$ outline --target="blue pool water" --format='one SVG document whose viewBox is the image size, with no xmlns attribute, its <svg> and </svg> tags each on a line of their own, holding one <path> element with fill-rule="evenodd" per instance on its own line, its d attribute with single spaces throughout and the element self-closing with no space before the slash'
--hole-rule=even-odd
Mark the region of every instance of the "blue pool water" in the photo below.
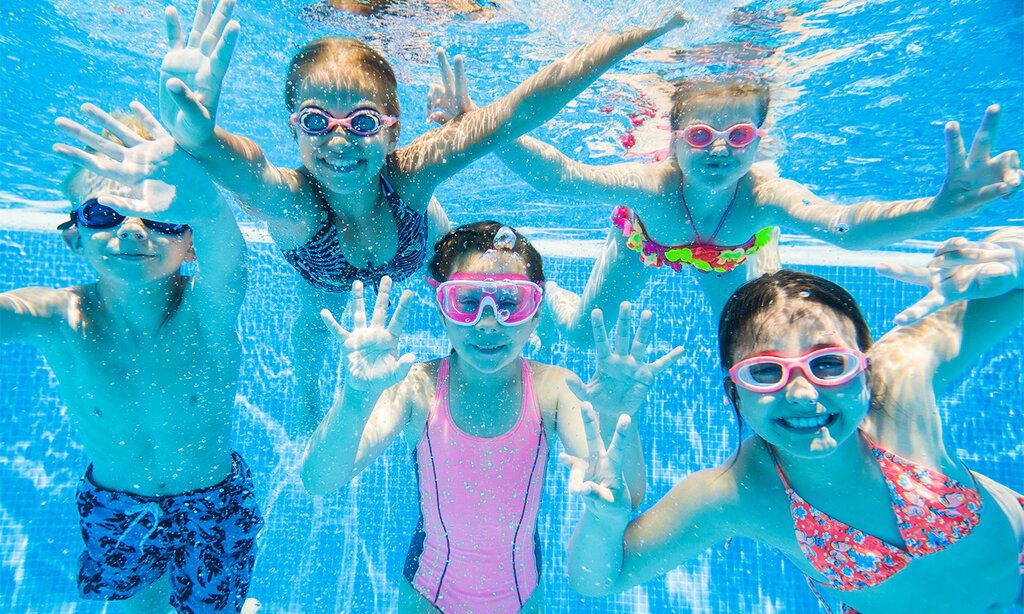
<svg viewBox="0 0 1024 614">
<path fill-rule="evenodd" d="M 957 117 L 971 133 L 988 102 L 1002 102 L 1005 114 L 999 147 L 1024 149 L 1024 81 L 1020 73 L 1024 42 L 1022 6 L 1014 0 L 973 0 L 949 3 L 834 0 L 827 2 L 682 3 L 695 22 L 661 43 L 684 51 L 668 56 L 632 58 L 537 133 L 573 155 L 608 163 L 621 160 L 629 112 L 655 80 L 730 69 L 770 71 L 781 84 L 775 134 L 782 173 L 839 202 L 933 194 L 944 171 L 941 123 Z M 252 286 L 240 322 L 245 358 L 237 401 L 237 445 L 252 467 L 267 524 L 260 540 L 252 592 L 270 612 L 380 612 L 392 608 L 408 541 L 418 516 L 409 453 L 400 442 L 350 487 L 327 498 L 306 495 L 294 471 L 303 446 L 293 422 L 294 386 L 288 339 L 298 278 L 248 219 Z M 114 1 L 92 6 L 70 0 L 31 1 L 1 8 L 5 25 L 0 47 L 0 290 L 27 285 L 61 286 L 90 279 L 88 268 L 65 249 L 51 227 L 66 207 L 55 187 L 66 167 L 47 152 L 57 136 L 51 119 L 91 100 L 105 107 L 124 106 L 135 97 L 151 105 L 162 44 L 161 3 Z M 466 53 L 474 94 L 484 103 L 505 92 L 538 66 L 586 39 L 596 29 L 650 21 L 664 3 L 642 0 L 619 7 L 606 0 L 509 1 L 491 22 L 442 18 L 414 1 L 389 18 L 339 18 L 291 1 L 242 1 L 237 13 L 244 32 L 221 104 L 224 125 L 255 138 L 278 164 L 296 162 L 280 93 L 285 63 L 299 44 L 321 35 L 347 33 L 366 37 L 392 59 L 403 83 L 404 143 L 426 128 L 420 121 L 435 45 Z M 74 585 L 80 540 L 74 503 L 75 484 L 87 464 L 61 403 L 55 380 L 36 351 L 28 346 L 0 345 L 0 612 L 101 612 L 102 605 L 78 602 Z M 635 590 L 607 599 L 582 598 L 566 586 L 564 548 L 580 506 L 564 492 L 564 472 L 551 462 L 540 522 L 549 612 L 818 612 L 800 574 L 773 551 L 736 539 Z M 660 313 L 656 350 L 683 343 L 688 357 L 659 381 L 642 413 L 641 428 L 649 471 L 648 507 L 687 473 L 724 461 L 739 439 L 735 424 L 721 397 L 710 315 L 689 274 L 659 276 L 640 304 L 686 306 Z M 577 244 L 603 236 L 608 210 L 541 195 L 524 186 L 492 156 L 442 186 L 437 194 L 456 222 L 496 216 L 542 240 L 549 277 L 574 290 L 581 289 L 592 261 L 573 253 Z M 940 402 L 948 441 L 972 467 L 1019 491 L 1024 490 L 1022 411 L 1024 404 L 1024 335 L 1019 331 L 989 352 Z M 877 337 L 919 291 L 876 276 L 867 265 L 879 255 L 854 256 L 828 250 L 804 237 L 785 235 L 783 260 L 839 282 L 858 298 Z M 996 226 L 1024 223 L 1021 196 L 896 248 L 899 257 L 918 260 L 938 240 L 957 234 L 978 238 Z M 421 299 L 409 321 L 408 348 L 424 360 L 447 351 L 435 314 Z M 558 344 L 533 356 L 589 375 L 593 362 Z"/>
</svg>

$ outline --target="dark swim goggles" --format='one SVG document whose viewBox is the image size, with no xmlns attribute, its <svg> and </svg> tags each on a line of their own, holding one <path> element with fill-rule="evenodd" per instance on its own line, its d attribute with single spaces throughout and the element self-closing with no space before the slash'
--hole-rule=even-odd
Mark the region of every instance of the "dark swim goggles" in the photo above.
<svg viewBox="0 0 1024 614">
<path fill-rule="evenodd" d="M 397 117 L 383 115 L 373 109 L 366 108 L 358 109 L 343 118 L 338 118 L 321 108 L 311 106 L 302 109 L 291 116 L 290 123 L 297 126 L 306 134 L 312 136 L 321 136 L 333 131 L 339 126 L 344 128 L 351 134 L 362 137 L 367 137 L 375 135 L 385 128 L 397 123 Z"/>
<path fill-rule="evenodd" d="M 108 229 L 116 227 L 123 223 L 126 217 L 110 207 L 100 204 L 98 200 L 94 198 L 86 201 L 70 213 L 70 220 L 57 227 L 62 230 L 74 225 L 78 225 L 93 229 Z M 180 236 L 190 229 L 189 225 L 167 223 L 139 218 L 146 227 L 162 234 L 176 236 Z"/>
</svg>

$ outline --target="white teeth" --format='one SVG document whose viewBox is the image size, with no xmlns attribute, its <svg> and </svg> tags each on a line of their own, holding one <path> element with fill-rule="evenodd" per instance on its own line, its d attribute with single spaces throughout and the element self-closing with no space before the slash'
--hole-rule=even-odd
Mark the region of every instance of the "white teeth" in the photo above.
<svg viewBox="0 0 1024 614">
<path fill-rule="evenodd" d="M 831 415 L 829 414 L 823 414 L 823 415 L 812 417 L 790 417 L 782 418 L 781 421 L 786 425 L 795 428 L 820 428 L 824 426 L 829 422 Z"/>
<path fill-rule="evenodd" d="M 348 172 L 354 170 L 359 163 L 359 161 L 349 161 L 328 159 L 324 158 L 324 163 L 333 170 L 340 172 Z"/>
</svg>

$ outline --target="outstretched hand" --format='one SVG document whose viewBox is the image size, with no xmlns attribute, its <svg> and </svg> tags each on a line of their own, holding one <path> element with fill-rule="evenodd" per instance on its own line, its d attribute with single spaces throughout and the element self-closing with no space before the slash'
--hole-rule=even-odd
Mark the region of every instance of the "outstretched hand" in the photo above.
<svg viewBox="0 0 1024 614">
<path fill-rule="evenodd" d="M 175 144 L 175 140 L 146 107 L 134 100 L 129 107 L 149 135 L 147 139 L 105 111 L 90 103 L 83 104 L 81 109 L 91 122 L 103 130 L 104 134 L 97 134 L 81 124 L 65 117 L 58 117 L 54 124 L 93 152 L 63 144 L 54 144 L 53 151 L 72 163 L 105 178 L 128 186 L 141 188 L 141 198 L 108 194 L 100 197 L 100 202 L 126 213 L 134 213 L 159 221 L 186 223 L 204 219 L 211 214 L 210 202 L 217 196 L 206 174 L 190 156 Z M 177 190 L 188 190 L 190 198 L 176 198 Z M 171 215 L 163 215 L 173 202 L 177 202 Z"/>
<path fill-rule="evenodd" d="M 183 38 L 178 14 L 173 7 L 168 7 L 165 12 L 169 50 L 161 63 L 160 116 L 181 146 L 192 152 L 209 142 L 214 133 L 215 117 L 223 82 L 239 33 L 239 22 L 230 19 L 236 0 L 219 0 L 216 9 L 212 7 L 213 0 L 200 0 L 192 26 L 187 38 Z"/>
<path fill-rule="evenodd" d="M 357 280 L 353 282 L 351 296 L 353 315 L 353 331 L 344 330 L 327 308 L 321 311 L 323 322 L 342 340 L 342 359 L 347 368 L 346 387 L 366 393 L 378 394 L 402 380 L 408 373 L 415 360 L 414 354 L 409 353 L 399 356 L 397 351 L 406 322 L 413 295 L 409 289 L 403 292 L 391 320 L 386 322 L 392 281 L 390 277 L 384 276 L 380 283 L 371 320 L 367 323 L 363 283 Z"/>
<path fill-rule="evenodd" d="M 989 241 L 970 241 L 962 237 L 946 240 L 936 251 L 933 259 L 924 267 L 887 263 L 880 264 L 876 270 L 882 275 L 902 281 L 928 287 L 928 293 L 916 303 L 896 316 L 895 323 L 899 325 L 910 324 L 956 301 L 987 298 L 1001 295 L 1021 287 L 1024 282 L 1024 251 Z"/>
<path fill-rule="evenodd" d="M 614 348 L 610 344 L 601 309 L 593 310 L 591 317 L 594 346 L 598 361 L 597 368 L 590 382 L 583 384 L 580 380 L 572 379 L 568 382 L 570 389 L 580 400 L 589 402 L 602 414 L 618 415 L 624 413 L 630 416 L 634 415 L 641 405 L 656 377 L 680 358 L 684 348 L 677 347 L 650 363 L 644 362 L 653 326 L 653 314 L 646 310 L 642 312 L 635 336 L 630 344 L 631 320 L 631 303 L 623 302 L 620 306 L 616 327 Z"/>
<path fill-rule="evenodd" d="M 934 213 L 944 216 L 957 216 L 971 213 L 998 197 L 1008 198 L 1020 188 L 1022 177 L 1019 155 L 1016 151 L 1006 151 L 992 157 L 991 152 L 998 130 L 1000 111 L 998 104 L 987 107 L 984 117 L 972 143 L 970 151 L 966 153 L 958 122 L 948 122 L 945 127 L 947 162 L 947 174 L 943 187 L 933 203 Z"/>
<path fill-rule="evenodd" d="M 631 509 L 631 499 L 622 475 L 622 467 L 625 450 L 637 431 L 630 428 L 631 420 L 625 413 L 619 417 L 610 445 L 606 449 L 600 433 L 599 418 L 590 403 L 583 403 L 581 408 L 588 447 L 588 459 L 583 459 L 563 453 L 559 456 L 560 462 L 569 468 L 569 491 L 582 497 L 587 509 L 599 517 L 628 517 Z"/>
<path fill-rule="evenodd" d="M 428 94 L 427 115 L 428 122 L 443 124 L 470 111 L 474 110 L 476 106 L 469 95 L 464 65 L 464 59 L 462 55 L 455 55 L 450 65 L 444 48 L 437 47 L 437 55 L 440 78 L 440 83 L 431 83 Z"/>
</svg>

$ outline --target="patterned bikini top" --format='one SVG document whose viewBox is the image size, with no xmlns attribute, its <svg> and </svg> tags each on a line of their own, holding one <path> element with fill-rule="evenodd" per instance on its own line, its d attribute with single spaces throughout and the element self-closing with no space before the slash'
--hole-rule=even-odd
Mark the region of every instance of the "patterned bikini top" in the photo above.
<svg viewBox="0 0 1024 614">
<path fill-rule="evenodd" d="M 733 270 L 758 251 L 772 239 L 773 227 L 764 227 L 743 244 L 730 246 L 716 245 L 713 241 L 705 242 L 699 239 L 695 242 L 677 245 L 663 245 L 651 238 L 639 217 L 630 209 L 624 206 L 614 208 L 612 216 L 613 224 L 622 230 L 623 236 L 627 238 L 627 247 L 639 253 L 641 261 L 652 267 L 660 267 L 666 265 L 677 271 L 681 271 L 684 264 L 690 265 L 702 272 L 726 273 Z"/>
<path fill-rule="evenodd" d="M 358 279 L 376 288 L 385 274 L 397 282 L 412 276 L 422 265 L 426 258 L 427 230 L 427 215 L 410 209 L 385 178 L 380 176 L 380 185 L 384 198 L 397 225 L 397 248 L 395 256 L 378 266 L 355 267 L 346 258 L 342 250 L 336 227 L 330 213 L 315 234 L 303 246 L 283 252 L 285 258 L 303 278 L 315 287 L 331 292 L 349 292 L 354 280 Z"/>
<path fill-rule="evenodd" d="M 867 440 L 886 482 L 897 524 L 905 548 L 897 547 L 837 520 L 810 505 L 793 490 L 785 476 L 771 447 L 769 452 L 788 495 L 798 543 L 811 565 L 828 579 L 825 585 L 840 591 L 853 591 L 878 585 L 902 570 L 912 559 L 941 551 L 971 533 L 979 521 L 982 502 L 976 486 L 969 488 L 937 471 L 933 471 L 881 448 L 862 433 Z"/>
</svg>

